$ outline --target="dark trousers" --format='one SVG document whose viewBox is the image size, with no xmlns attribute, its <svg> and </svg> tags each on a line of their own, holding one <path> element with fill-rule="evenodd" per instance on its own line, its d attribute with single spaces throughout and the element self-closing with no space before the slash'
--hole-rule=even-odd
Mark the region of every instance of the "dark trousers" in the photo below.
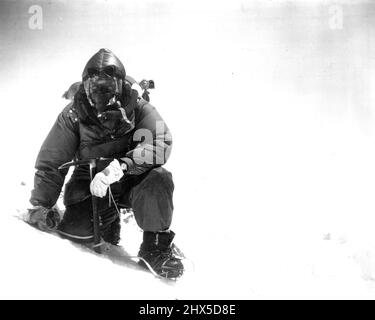
<svg viewBox="0 0 375 320">
<path fill-rule="evenodd" d="M 132 208 L 134 213 L 135 219 L 140 228 L 145 231 L 157 232 L 165 230 L 169 228 L 172 222 L 173 206 L 173 196 L 174 186 L 171 173 L 162 167 L 158 167 L 138 176 L 131 175 L 124 178 L 119 182 L 111 185 L 111 192 L 116 202 L 118 208 Z M 92 211 L 92 199 L 90 197 L 80 202 L 67 206 L 63 219 L 58 227 L 60 234 L 69 238 L 83 241 L 92 240 L 93 236 Z M 99 198 L 98 205 L 98 211 L 100 216 L 102 237 L 108 242 L 115 243 L 119 241 L 120 222 L 120 218 L 113 201 L 109 199 L 109 191 L 105 198 Z"/>
</svg>

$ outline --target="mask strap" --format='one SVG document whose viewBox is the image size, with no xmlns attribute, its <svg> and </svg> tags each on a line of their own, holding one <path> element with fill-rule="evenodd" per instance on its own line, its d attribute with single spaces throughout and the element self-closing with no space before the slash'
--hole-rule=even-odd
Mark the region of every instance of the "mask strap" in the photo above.
<svg viewBox="0 0 375 320">
<path fill-rule="evenodd" d="M 90 97 L 89 91 L 90 93 L 91 82 L 89 78 L 85 80 L 84 81 L 84 87 L 86 95 L 87 98 L 91 106 L 94 107 L 94 104 Z"/>
<path fill-rule="evenodd" d="M 126 123 L 130 124 L 131 123 L 127 116 L 124 108 L 120 107 L 119 106 L 120 113 L 121 111 L 122 116 Z"/>
</svg>

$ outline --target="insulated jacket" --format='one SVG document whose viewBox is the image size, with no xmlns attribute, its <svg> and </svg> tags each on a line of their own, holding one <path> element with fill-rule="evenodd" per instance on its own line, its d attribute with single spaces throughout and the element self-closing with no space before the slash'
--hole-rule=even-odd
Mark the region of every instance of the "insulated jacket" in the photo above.
<svg viewBox="0 0 375 320">
<path fill-rule="evenodd" d="M 172 142 L 170 131 L 157 111 L 150 103 L 138 97 L 137 92 L 124 84 L 122 103 L 126 112 L 125 121 L 123 118 L 105 121 L 98 119 L 87 99 L 83 86 L 82 84 L 73 101 L 62 110 L 44 142 L 37 157 L 35 166 L 36 170 L 33 189 L 30 201 L 33 205 L 40 205 L 50 208 L 55 204 L 59 196 L 68 170 L 58 170 L 59 166 L 74 159 L 83 159 L 103 157 L 123 159 L 126 163 L 128 168 L 123 179 L 129 175 L 139 175 L 157 166 L 163 165 L 167 160 L 171 152 Z M 83 200 L 91 195 L 89 190 L 90 178 L 88 165 L 74 168 L 73 174 L 65 189 L 64 198 L 65 205 L 69 205 Z M 98 166 L 98 170 L 104 169 L 108 162 L 104 162 Z"/>
</svg>

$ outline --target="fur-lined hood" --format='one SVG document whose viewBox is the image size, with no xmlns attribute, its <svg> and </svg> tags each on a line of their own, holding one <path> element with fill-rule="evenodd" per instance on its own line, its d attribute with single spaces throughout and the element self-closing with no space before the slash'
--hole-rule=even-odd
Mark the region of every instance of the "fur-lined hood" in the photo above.
<svg viewBox="0 0 375 320">
<path fill-rule="evenodd" d="M 101 70 L 108 66 L 114 66 L 117 72 L 120 79 L 125 80 L 126 73 L 123 65 L 119 58 L 115 54 L 109 50 L 103 48 L 98 51 L 95 55 L 93 55 L 87 63 L 83 71 L 82 75 L 82 79 L 85 80 L 88 78 L 88 70 L 91 69 Z"/>
</svg>

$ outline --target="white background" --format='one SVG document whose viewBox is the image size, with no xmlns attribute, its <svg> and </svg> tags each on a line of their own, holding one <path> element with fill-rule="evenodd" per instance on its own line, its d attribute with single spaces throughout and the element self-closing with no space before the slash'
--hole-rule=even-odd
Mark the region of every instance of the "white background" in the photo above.
<svg viewBox="0 0 375 320">
<path fill-rule="evenodd" d="M 7 298 L 200 299 L 326 298 L 374 298 L 375 274 L 375 210 L 374 93 L 374 4 L 364 1 L 110 1 L 0 1 L 0 80 L 2 152 L 0 181 L 2 198 L 0 233 L 2 248 L 0 270 L 0 298 Z M 27 207 L 32 183 L 34 162 L 40 146 L 58 114 L 67 103 L 60 97 L 72 82 L 79 81 L 85 62 L 102 47 L 111 49 L 124 63 L 127 73 L 139 81 L 146 78 L 155 80 L 156 88 L 151 94 L 151 102 L 159 111 L 172 131 L 174 146 L 167 168 L 173 173 L 175 184 L 175 214 L 172 228 L 176 233 L 176 243 L 195 265 L 176 285 L 167 285 L 147 274 L 115 265 L 108 261 L 80 251 L 69 243 L 34 231 L 13 217 L 19 209 Z M 43 29 L 31 30 L 29 7 L 36 4 L 43 9 Z M 140 234 L 135 224 L 129 224 L 123 240 L 136 253 Z"/>
</svg>

